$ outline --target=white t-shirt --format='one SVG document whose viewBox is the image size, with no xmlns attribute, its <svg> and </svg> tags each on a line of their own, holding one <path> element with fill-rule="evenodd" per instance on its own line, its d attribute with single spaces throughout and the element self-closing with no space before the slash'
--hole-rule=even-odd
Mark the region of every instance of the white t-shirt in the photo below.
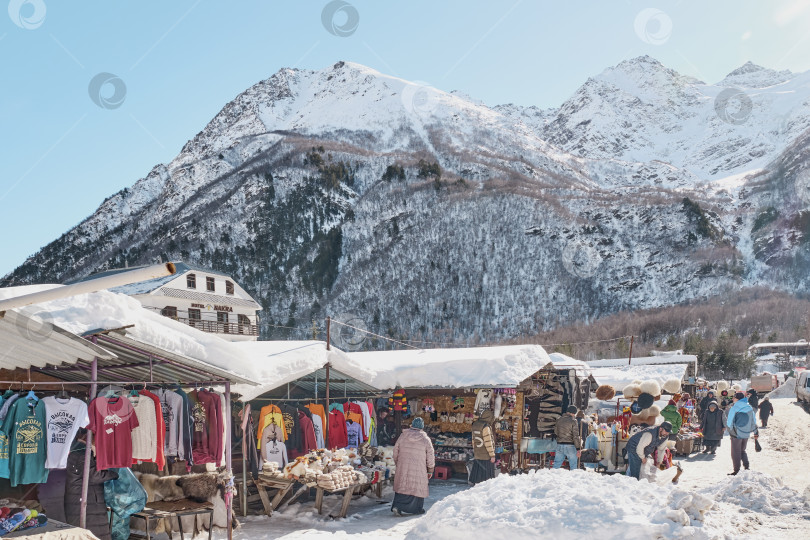
<svg viewBox="0 0 810 540">
<path fill-rule="evenodd" d="M 49 469 L 66 469 L 66 463 L 72 442 L 79 428 L 84 428 L 89 425 L 88 406 L 82 401 L 75 398 L 59 399 L 54 396 L 49 396 L 42 399 L 46 410 L 47 455 L 45 467 Z"/>
</svg>

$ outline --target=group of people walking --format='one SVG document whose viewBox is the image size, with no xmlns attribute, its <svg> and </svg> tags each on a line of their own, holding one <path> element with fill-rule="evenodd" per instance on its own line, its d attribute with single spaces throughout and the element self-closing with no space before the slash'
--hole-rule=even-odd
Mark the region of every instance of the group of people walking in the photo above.
<svg viewBox="0 0 810 540">
<path fill-rule="evenodd" d="M 756 390 L 750 388 L 747 393 L 737 392 L 733 395 L 730 404 L 724 401 L 722 406 L 716 399 L 714 392 L 710 391 L 700 402 L 701 417 L 701 427 L 703 434 L 704 449 L 702 453 L 714 455 L 727 431 L 729 436 L 733 469 L 729 475 L 735 475 L 739 473 L 741 466 L 747 470 L 750 464 L 747 453 L 747 447 L 750 439 L 758 439 L 759 433 L 756 421 L 756 416 L 758 411 L 762 428 L 767 428 L 768 420 L 773 414 L 773 406 L 766 395 L 760 403 Z"/>
</svg>

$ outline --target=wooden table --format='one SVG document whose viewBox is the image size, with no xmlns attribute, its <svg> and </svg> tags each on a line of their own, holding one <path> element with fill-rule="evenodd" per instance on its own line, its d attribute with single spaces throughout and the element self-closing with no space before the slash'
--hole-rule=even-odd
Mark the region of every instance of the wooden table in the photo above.
<svg viewBox="0 0 810 540">
<path fill-rule="evenodd" d="M 274 479 L 264 478 L 260 475 L 258 479 L 253 481 L 256 486 L 264 508 L 265 512 L 268 516 L 272 516 L 274 510 L 278 508 L 284 497 L 292 488 L 295 483 L 295 479 Z M 266 490 L 268 488 L 278 490 L 271 502 Z M 296 498 L 304 489 L 299 489 L 294 498 Z"/>
<path fill-rule="evenodd" d="M 178 501 L 163 501 L 148 503 L 144 509 L 140 512 L 133 514 L 132 517 L 144 519 L 146 523 L 146 536 L 147 540 L 151 540 L 150 531 L 150 521 L 160 519 L 177 517 L 178 521 L 181 540 L 183 540 L 184 536 L 182 521 L 181 517 L 202 514 L 209 514 L 209 524 L 208 539 L 211 540 L 212 536 L 213 518 L 213 504 L 209 502 L 204 502 L 200 503 L 186 499 Z"/>
<path fill-rule="evenodd" d="M 316 494 L 315 507 L 320 515 L 322 513 L 322 509 L 324 493 L 329 494 L 334 494 L 343 493 L 343 499 L 340 512 L 336 515 L 330 515 L 330 517 L 337 519 L 346 517 L 349 505 L 354 494 L 358 492 L 363 493 L 365 489 L 373 486 L 375 494 L 378 498 L 382 498 L 382 493 L 383 479 L 375 483 L 355 484 L 351 486 L 332 491 L 316 485 Z"/>
<path fill-rule="evenodd" d="M 330 517 L 337 518 L 343 518 L 346 516 L 352 496 L 355 490 L 360 484 L 356 484 L 345 488 L 341 488 L 333 491 L 318 486 L 316 490 L 316 496 L 315 507 L 320 515 L 322 512 L 322 508 L 324 493 L 332 494 L 343 493 L 343 500 L 340 512 L 337 516 L 330 515 Z"/>
</svg>

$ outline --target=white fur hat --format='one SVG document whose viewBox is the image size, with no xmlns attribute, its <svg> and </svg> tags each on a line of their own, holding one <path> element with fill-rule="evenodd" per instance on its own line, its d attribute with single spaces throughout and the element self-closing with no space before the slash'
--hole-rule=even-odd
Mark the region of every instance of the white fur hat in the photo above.
<svg viewBox="0 0 810 540">
<path fill-rule="evenodd" d="M 661 411 L 659 406 L 655 405 L 653 405 L 647 409 L 646 408 L 643 412 L 650 416 L 655 417 L 659 416 Z"/>
<path fill-rule="evenodd" d="M 642 381 L 637 379 L 630 384 L 635 385 L 641 385 Z"/>
<path fill-rule="evenodd" d="M 642 393 L 647 393 L 655 397 L 661 395 L 661 388 L 658 382 L 654 380 L 648 380 L 641 383 L 640 388 Z"/>
<path fill-rule="evenodd" d="M 721 391 L 726 390 L 730 387 L 729 386 L 728 382 L 724 380 L 721 380 L 717 382 L 717 390 L 721 392 Z"/>
<path fill-rule="evenodd" d="M 679 392 L 681 388 L 681 381 L 676 378 L 671 378 L 666 381 L 663 385 L 663 390 L 670 394 L 674 394 Z"/>
<path fill-rule="evenodd" d="M 638 397 L 642 392 L 640 386 L 635 384 L 630 384 L 624 388 L 622 392 L 623 396 L 627 399 L 634 399 Z"/>
</svg>

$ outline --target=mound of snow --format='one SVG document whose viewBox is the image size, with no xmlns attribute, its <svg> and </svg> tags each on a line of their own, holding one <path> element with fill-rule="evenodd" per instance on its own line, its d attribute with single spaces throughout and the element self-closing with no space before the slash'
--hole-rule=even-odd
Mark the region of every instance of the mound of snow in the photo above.
<svg viewBox="0 0 810 540">
<path fill-rule="evenodd" d="M 808 514 L 804 497 L 796 491 L 783 485 L 780 480 L 767 474 L 755 471 L 745 471 L 739 475 L 731 478 L 724 482 L 697 490 L 702 494 L 718 502 L 730 503 L 744 508 L 750 511 L 772 515 L 783 514 L 787 515 Z"/>
<path fill-rule="evenodd" d="M 796 396 L 796 383 L 797 381 L 795 377 L 791 377 L 774 390 L 767 394 L 771 399 L 780 398 L 788 398 Z"/>
<path fill-rule="evenodd" d="M 626 540 L 666 538 L 715 538 L 719 531 L 710 527 L 710 518 L 704 524 L 703 515 L 715 505 L 709 497 L 669 486 L 659 486 L 618 475 L 605 476 L 583 471 L 543 470 L 519 476 L 500 476 L 437 502 L 406 538 L 413 539 L 459 539 L 499 537 L 508 531 L 509 540 L 534 539 L 540 535 L 561 540 L 593 537 L 601 540 L 618 539 Z"/>
</svg>

